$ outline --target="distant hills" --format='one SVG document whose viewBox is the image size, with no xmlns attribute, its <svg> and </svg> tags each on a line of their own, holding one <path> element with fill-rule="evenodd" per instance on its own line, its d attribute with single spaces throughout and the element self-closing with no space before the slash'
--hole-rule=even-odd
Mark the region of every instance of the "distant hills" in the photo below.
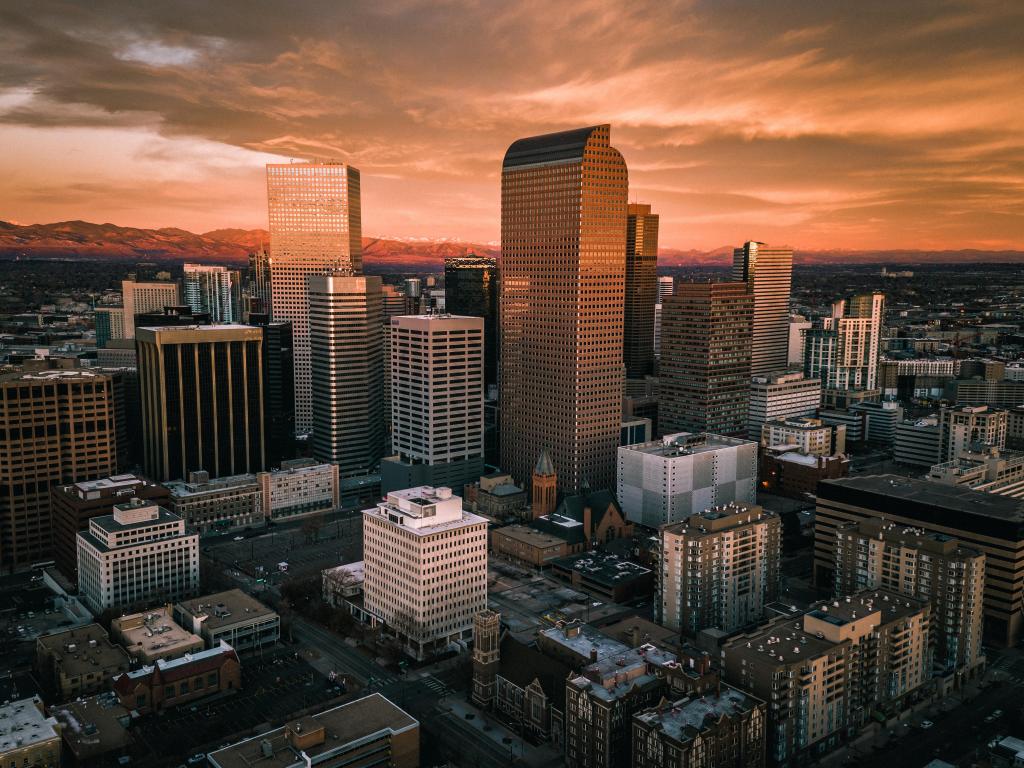
<svg viewBox="0 0 1024 768">
<path fill-rule="evenodd" d="M 198 234 L 175 228 L 145 229 L 78 221 L 70 221 L 47 224 L 21 225 L 0 221 L 0 259 L 28 258 L 182 262 L 192 260 L 208 263 L 242 264 L 250 252 L 269 240 L 266 230 L 220 229 Z M 441 268 L 445 258 L 471 252 L 483 255 L 497 255 L 497 248 L 492 245 L 448 240 L 363 238 L 364 264 L 369 271 L 431 271 Z M 989 262 L 1024 262 L 1024 251 L 988 251 L 967 249 L 946 251 L 904 250 L 880 251 L 796 251 L 796 264 L 927 264 Z M 731 247 L 722 247 L 710 251 L 661 249 L 658 262 L 663 266 L 723 266 L 731 261 Z"/>
</svg>

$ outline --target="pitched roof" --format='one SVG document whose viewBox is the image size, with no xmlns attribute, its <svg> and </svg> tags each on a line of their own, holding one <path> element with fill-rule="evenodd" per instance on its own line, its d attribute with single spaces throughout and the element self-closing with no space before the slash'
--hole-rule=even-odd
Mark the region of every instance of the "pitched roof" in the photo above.
<svg viewBox="0 0 1024 768">
<path fill-rule="evenodd" d="M 621 509 L 613 493 L 608 490 L 598 490 L 566 497 L 557 510 L 559 514 L 581 522 L 584 522 L 584 509 L 588 506 L 591 510 L 591 525 L 595 529 L 599 526 L 609 508 L 614 507 L 621 515 Z"/>
<path fill-rule="evenodd" d="M 560 711 L 564 710 L 565 690 L 565 681 L 573 670 L 569 665 L 544 654 L 535 646 L 522 643 L 508 633 L 503 638 L 500 645 L 500 670 L 498 674 L 513 684 L 524 689 L 535 680 L 539 682 L 552 706 Z"/>
<path fill-rule="evenodd" d="M 556 474 L 550 455 L 546 449 L 542 449 L 534 469 L 534 475 L 547 476 Z"/>
</svg>

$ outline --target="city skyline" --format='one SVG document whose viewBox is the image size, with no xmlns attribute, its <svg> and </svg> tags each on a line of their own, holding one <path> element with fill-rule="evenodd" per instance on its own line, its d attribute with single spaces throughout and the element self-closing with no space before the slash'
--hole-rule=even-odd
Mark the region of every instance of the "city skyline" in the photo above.
<svg viewBox="0 0 1024 768">
<path fill-rule="evenodd" d="M 1019 207 L 1021 74 L 1013 35 L 1024 11 L 1010 2 L 971 6 L 915 4 L 878 13 L 795 5 L 754 14 L 730 5 L 662 4 L 613 9 L 602 3 L 579 3 L 556 20 L 526 2 L 493 13 L 470 5 L 266 10 L 239 24 L 237 8 L 183 15 L 171 8 L 144 10 L 110 2 L 106 12 L 36 4 L 31 12 L 5 12 L 0 48 L 11 65 L 0 84 L 0 139 L 19 150 L 0 161 L 10 192 L 0 196 L 0 218 L 28 223 L 91 217 L 131 226 L 171 226 L 194 230 L 266 226 L 260 177 L 265 162 L 322 157 L 351 162 L 363 172 L 367 232 L 386 237 L 449 237 L 478 242 L 498 241 L 500 153 L 514 137 L 611 122 L 632 175 L 629 200 L 653 204 L 661 214 L 664 247 L 708 249 L 755 239 L 802 248 L 1007 248 L 1020 241 L 1024 223 Z M 424 46 L 431 50 L 429 67 L 422 66 Z M 558 57 L 546 49 L 558 39 Z"/>
</svg>

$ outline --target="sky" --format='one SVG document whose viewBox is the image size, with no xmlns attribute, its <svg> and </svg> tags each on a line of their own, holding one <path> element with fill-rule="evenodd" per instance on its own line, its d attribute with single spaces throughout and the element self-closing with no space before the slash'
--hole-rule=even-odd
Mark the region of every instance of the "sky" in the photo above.
<svg viewBox="0 0 1024 768">
<path fill-rule="evenodd" d="M 300 2 L 101 0 L 74 2 L 0 0 L 0 219 L 26 224 L 76 219 L 144 227 L 179 227 L 198 232 L 225 227 L 266 228 L 265 162 L 328 157 L 351 163 L 362 171 L 364 235 L 496 241 L 500 234 L 500 164 L 506 146 L 519 137 L 605 122 L 629 167 L 631 200 L 649 203 L 661 215 L 661 247 L 705 250 L 753 239 L 807 249 L 1020 248 L 1024 227 L 1024 7 L 1020 0 L 827 0 L 604 2 L 593 0 L 304 0 Z"/>
</svg>

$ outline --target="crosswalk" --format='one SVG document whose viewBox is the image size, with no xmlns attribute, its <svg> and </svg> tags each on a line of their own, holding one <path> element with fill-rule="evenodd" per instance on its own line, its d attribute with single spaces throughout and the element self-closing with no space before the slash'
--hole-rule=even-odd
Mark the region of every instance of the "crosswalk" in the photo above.
<svg viewBox="0 0 1024 768">
<path fill-rule="evenodd" d="M 419 681 L 434 693 L 440 697 L 444 697 L 453 693 L 452 689 L 449 687 L 442 681 L 432 675 L 427 675 Z"/>
</svg>

